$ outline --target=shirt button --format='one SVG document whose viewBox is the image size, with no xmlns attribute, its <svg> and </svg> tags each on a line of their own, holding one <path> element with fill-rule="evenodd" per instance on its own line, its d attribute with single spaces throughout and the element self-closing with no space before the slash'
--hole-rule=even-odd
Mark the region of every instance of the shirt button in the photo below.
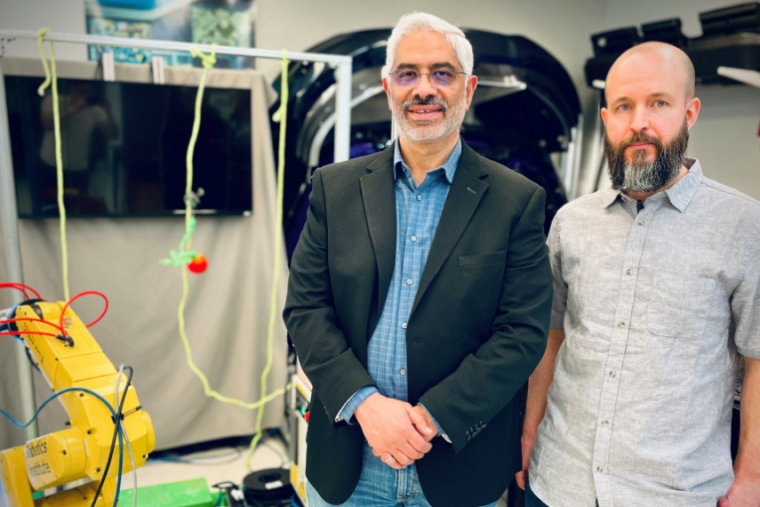
<svg viewBox="0 0 760 507">
<path fill-rule="evenodd" d="M 411 285 L 413 284 L 413 280 L 411 279 L 407 279 L 406 283 L 408 284 L 406 285 Z"/>
<path fill-rule="evenodd" d="M 623 328 L 625 327 L 625 322 L 622 322 L 622 321 L 618 323 L 618 327 L 622 329 Z"/>
<path fill-rule="evenodd" d="M 609 421 L 605 420 L 600 423 L 604 426 L 608 425 L 609 423 Z"/>
<path fill-rule="evenodd" d="M 632 275 L 633 272 L 632 269 L 627 269 L 626 274 L 627 275 L 629 276 Z"/>
<path fill-rule="evenodd" d="M 609 374 L 609 375 L 611 378 L 615 378 L 616 377 L 616 373 L 614 371 L 610 371 Z"/>
<path fill-rule="evenodd" d="M 411 235 L 411 240 L 412 242 L 416 242 L 417 241 L 417 237 L 413 235 L 412 237 Z"/>
<path fill-rule="evenodd" d="M 644 221 L 642 220 L 641 219 L 638 223 L 638 225 L 642 226 L 644 225 Z"/>
<path fill-rule="evenodd" d="M 596 468 L 597 472 L 603 472 L 603 468 L 600 466 Z"/>
<path fill-rule="evenodd" d="M 406 374 L 406 370 L 402 368 L 399 372 L 401 375 L 405 375 Z"/>
<path fill-rule="evenodd" d="M 417 201 L 421 201 L 422 200 L 422 196 L 418 194 L 417 196 L 416 194 L 416 197 Z"/>
<path fill-rule="evenodd" d="M 407 323 L 402 323 L 401 327 L 404 329 L 407 329 L 408 325 Z"/>
</svg>

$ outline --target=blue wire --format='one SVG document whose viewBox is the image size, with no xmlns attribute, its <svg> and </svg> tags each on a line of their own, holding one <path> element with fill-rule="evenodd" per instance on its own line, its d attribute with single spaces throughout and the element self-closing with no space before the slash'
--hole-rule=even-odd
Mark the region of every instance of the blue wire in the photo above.
<svg viewBox="0 0 760 507">
<path fill-rule="evenodd" d="M 123 471 L 123 460 L 124 454 L 123 450 L 124 446 L 123 437 L 123 431 L 121 421 L 117 420 L 118 433 L 119 439 L 119 468 L 117 480 L 116 493 L 114 499 L 113 507 L 117 507 L 121 488 L 121 484 Z"/>
<path fill-rule="evenodd" d="M 14 305 L 10 310 L 7 315 L 6 319 L 10 319 L 14 318 L 16 309 L 19 305 Z M 0 331 L 5 331 L 10 329 L 9 324 L 4 324 L 0 325 Z M 13 338 L 20 339 L 18 335 Z M 20 340 L 23 341 L 23 339 Z"/>
<path fill-rule="evenodd" d="M 68 392 L 80 391 L 90 394 L 103 402 L 110 411 L 115 421 L 116 419 L 116 412 L 110 403 L 98 393 L 87 388 L 74 387 L 64 389 L 52 395 L 43 402 L 37 409 L 30 420 L 23 424 L 18 422 L 7 412 L 0 408 L 0 414 L 7 418 L 17 429 L 25 429 L 35 421 L 39 414 L 45 407 L 51 401 Z M 117 507 L 120 492 L 123 467 L 123 429 L 120 421 L 117 421 L 117 427 L 119 438 L 119 472 L 117 480 L 117 484 L 113 507 Z"/>
<path fill-rule="evenodd" d="M 23 424 L 16 421 L 10 414 L 0 408 L 0 413 L 10 421 L 13 425 L 19 429 L 24 429 L 31 425 L 48 403 L 62 395 L 68 392 L 77 391 L 85 392 L 94 396 L 106 405 L 115 419 L 116 413 L 111 404 L 107 401 L 101 395 L 96 392 L 86 388 L 73 387 L 71 388 L 67 388 L 52 395 L 41 404 L 29 421 Z"/>
</svg>

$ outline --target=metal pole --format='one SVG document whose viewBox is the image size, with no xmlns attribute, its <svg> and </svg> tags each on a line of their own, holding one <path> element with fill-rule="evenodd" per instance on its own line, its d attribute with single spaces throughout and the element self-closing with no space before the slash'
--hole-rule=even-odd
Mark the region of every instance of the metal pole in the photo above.
<svg viewBox="0 0 760 507">
<path fill-rule="evenodd" d="M 576 198 L 574 185 L 575 183 L 575 177 L 574 173 L 576 157 L 575 152 L 578 148 L 576 144 L 577 134 L 577 127 L 571 127 L 568 142 L 567 151 L 562 154 L 562 177 L 568 199 L 569 200 Z"/>
<path fill-rule="evenodd" d="M 10 137 L 4 77 L 2 70 L 2 48 L 0 48 L 0 216 L 2 220 L 3 238 L 9 281 L 23 283 L 23 275 L 18 224 L 14 177 L 11 153 Z M 27 422 L 33 415 L 36 407 L 34 395 L 33 372 L 27 357 L 24 343 L 18 343 L 16 351 L 23 418 Z M 27 441 L 33 439 L 39 435 L 36 421 L 25 429 Z M 21 292 L 11 290 L 14 304 L 22 302 L 23 298 Z"/>
<path fill-rule="evenodd" d="M 334 161 L 339 162 L 349 160 L 350 148 L 351 108 L 352 91 L 351 87 L 352 77 L 352 60 L 347 63 L 340 64 L 336 70 L 336 116 L 334 136 Z"/>
<path fill-rule="evenodd" d="M 580 187 L 582 168 L 582 160 L 583 142 L 584 120 L 583 114 L 581 113 L 578 118 L 578 123 L 576 133 L 574 139 L 576 146 L 576 150 L 574 154 L 575 158 L 572 162 L 574 167 L 573 182 L 573 199 L 574 199 L 580 196 Z"/>
<path fill-rule="evenodd" d="M 193 48 L 205 53 L 211 52 L 212 46 L 208 44 L 196 44 L 184 42 L 154 40 L 150 39 L 123 38 L 103 36 L 70 34 L 55 32 L 50 32 L 44 36 L 46 41 L 86 44 L 102 46 L 121 47 L 158 50 L 190 52 Z M 282 59 L 282 51 L 253 48 L 245 48 L 226 46 L 215 46 L 216 55 L 226 55 L 278 59 Z M 313 53 L 288 52 L 288 59 L 292 61 L 304 61 L 323 62 L 331 64 L 343 64 L 352 62 L 351 56 Z M 37 40 L 37 33 L 32 31 L 10 30 L 0 30 L 0 39 L 28 39 Z"/>
</svg>

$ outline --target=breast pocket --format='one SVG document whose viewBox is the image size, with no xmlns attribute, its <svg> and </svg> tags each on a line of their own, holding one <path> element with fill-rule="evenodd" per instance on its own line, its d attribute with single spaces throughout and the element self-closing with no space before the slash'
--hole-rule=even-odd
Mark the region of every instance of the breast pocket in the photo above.
<svg viewBox="0 0 760 507">
<path fill-rule="evenodd" d="M 656 276 L 652 282 L 647 311 L 647 328 L 652 334 L 675 337 L 698 337 L 709 321 L 715 319 L 723 320 L 727 314 L 727 300 L 719 278 L 704 274 L 685 276 L 681 272 Z"/>
<path fill-rule="evenodd" d="M 466 268 L 484 266 L 489 266 L 500 265 L 503 267 L 506 261 L 507 250 L 494 253 L 490 253 L 467 255 L 459 256 L 458 263 L 460 267 Z"/>
</svg>

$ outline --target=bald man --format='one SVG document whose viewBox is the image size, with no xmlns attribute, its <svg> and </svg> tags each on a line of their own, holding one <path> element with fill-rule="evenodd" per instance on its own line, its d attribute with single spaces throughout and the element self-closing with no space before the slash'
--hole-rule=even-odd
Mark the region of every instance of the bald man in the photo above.
<svg viewBox="0 0 760 507">
<path fill-rule="evenodd" d="M 705 177 L 697 159 L 685 157 L 690 128 L 696 124 L 701 102 L 694 95 L 694 69 L 686 54 L 671 45 L 646 42 L 624 53 L 610 69 L 606 82 L 606 107 L 600 111 L 606 128 L 605 149 L 613 186 L 578 199 L 559 210 L 548 238 L 554 281 L 554 299 L 547 351 L 530 379 L 523 438 L 523 472 L 517 474 L 518 484 L 526 488 L 526 507 L 716 507 L 760 507 L 760 202 Z M 745 366 L 738 456 L 732 466 L 730 447 L 733 396 L 741 360 Z"/>
</svg>

